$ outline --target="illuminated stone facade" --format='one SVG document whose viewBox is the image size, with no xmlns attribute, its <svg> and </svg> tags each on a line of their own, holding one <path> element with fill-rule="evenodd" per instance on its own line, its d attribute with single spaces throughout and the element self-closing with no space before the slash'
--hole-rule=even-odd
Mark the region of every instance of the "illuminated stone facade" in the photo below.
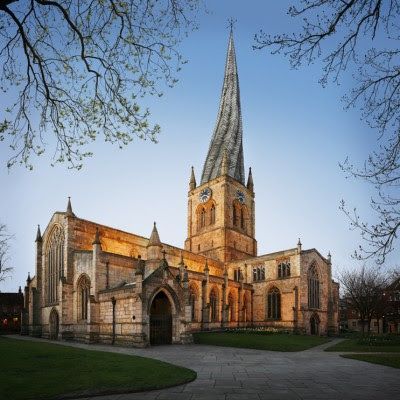
<svg viewBox="0 0 400 400">
<path fill-rule="evenodd" d="M 43 337 L 139 346 L 161 343 L 190 343 L 193 331 L 238 327 L 265 326 L 312 334 L 325 334 L 338 332 L 338 284 L 332 281 L 330 254 L 326 259 L 316 249 L 302 250 L 300 240 L 296 247 L 276 253 L 257 256 L 257 242 L 255 238 L 255 207 L 253 178 L 250 170 L 245 185 L 239 86 L 232 33 L 229 41 L 223 88 L 217 122 L 203 170 L 201 183 L 198 187 L 193 169 L 190 179 L 188 197 L 188 229 L 184 250 L 161 242 L 155 223 L 149 239 L 79 218 L 73 212 L 69 200 L 66 212 L 55 212 L 42 235 L 39 228 L 36 239 L 36 276 L 28 281 L 25 289 L 26 303 L 22 332 Z"/>
</svg>

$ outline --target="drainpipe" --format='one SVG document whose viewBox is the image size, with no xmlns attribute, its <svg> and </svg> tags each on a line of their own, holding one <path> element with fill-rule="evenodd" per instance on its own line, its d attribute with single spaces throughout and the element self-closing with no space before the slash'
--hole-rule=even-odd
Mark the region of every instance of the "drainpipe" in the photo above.
<svg viewBox="0 0 400 400">
<path fill-rule="evenodd" d="M 115 341 L 115 311 L 116 301 L 115 297 L 113 297 L 111 298 L 112 304 L 112 345 L 114 345 Z"/>
</svg>

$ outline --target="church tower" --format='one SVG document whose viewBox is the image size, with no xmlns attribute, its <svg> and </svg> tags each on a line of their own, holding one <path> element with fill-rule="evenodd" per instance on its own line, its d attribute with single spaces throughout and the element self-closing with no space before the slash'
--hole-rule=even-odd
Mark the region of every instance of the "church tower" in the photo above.
<svg viewBox="0 0 400 400">
<path fill-rule="evenodd" d="M 188 201 L 188 237 L 185 242 L 185 249 L 197 253 L 225 262 L 239 259 L 243 259 L 257 255 L 257 243 L 255 239 L 255 225 L 254 186 L 250 168 L 247 184 L 245 182 L 242 136 L 242 124 L 238 75 L 232 29 L 229 39 L 223 86 L 217 120 L 203 169 L 200 185 L 196 185 L 195 175 L 192 168 L 189 186 Z"/>
</svg>

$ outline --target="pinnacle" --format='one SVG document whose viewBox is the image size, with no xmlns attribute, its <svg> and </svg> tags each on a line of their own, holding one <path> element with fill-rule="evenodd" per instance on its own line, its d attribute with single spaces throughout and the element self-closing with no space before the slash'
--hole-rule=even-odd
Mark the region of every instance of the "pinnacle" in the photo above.
<svg viewBox="0 0 400 400">
<path fill-rule="evenodd" d="M 99 245 L 101 244 L 100 240 L 99 231 L 99 230 L 96 226 L 96 230 L 94 240 L 92 243 L 92 245 Z"/>
<path fill-rule="evenodd" d="M 153 230 L 152 231 L 147 247 L 152 246 L 161 246 L 161 243 L 156 225 L 156 222 L 154 222 Z"/>
<path fill-rule="evenodd" d="M 38 225 L 36 238 L 35 242 L 42 242 L 42 236 L 41 234 L 40 225 Z"/>
<path fill-rule="evenodd" d="M 249 168 L 249 171 L 247 183 L 247 188 L 252 191 L 254 191 L 254 186 L 252 174 L 252 170 L 250 166 Z"/>
<path fill-rule="evenodd" d="M 191 169 L 191 173 L 190 182 L 189 184 L 190 190 L 194 190 L 195 189 L 197 185 L 194 171 L 194 167 L 192 165 Z"/>
<path fill-rule="evenodd" d="M 68 199 L 66 214 L 68 216 L 75 217 L 75 215 L 72 210 L 71 199 L 69 196 Z"/>
</svg>

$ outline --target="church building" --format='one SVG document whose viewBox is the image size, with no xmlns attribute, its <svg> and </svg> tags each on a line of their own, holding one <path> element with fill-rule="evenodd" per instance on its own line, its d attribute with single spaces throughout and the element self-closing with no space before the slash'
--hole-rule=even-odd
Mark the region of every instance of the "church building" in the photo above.
<svg viewBox="0 0 400 400">
<path fill-rule="evenodd" d="M 54 213 L 42 235 L 39 226 L 36 238 L 36 273 L 33 278 L 27 277 L 22 333 L 48 338 L 117 344 L 142 347 L 154 344 L 179 343 L 191 343 L 193 331 L 254 327 L 268 327 L 309 334 L 324 335 L 338 332 L 338 284 L 332 280 L 331 256 L 324 257 L 315 249 L 303 249 L 300 239 L 295 247 L 264 255 L 257 255 L 257 241 L 255 237 L 255 189 L 251 169 L 245 177 L 242 140 L 242 124 L 239 85 L 233 36 L 230 32 L 223 86 L 217 120 L 199 183 L 192 168 L 189 184 L 188 201 L 187 238 L 182 249 L 161 242 L 155 222 L 149 239 L 83 219 L 74 213 L 69 199 L 66 211 Z"/>
</svg>

